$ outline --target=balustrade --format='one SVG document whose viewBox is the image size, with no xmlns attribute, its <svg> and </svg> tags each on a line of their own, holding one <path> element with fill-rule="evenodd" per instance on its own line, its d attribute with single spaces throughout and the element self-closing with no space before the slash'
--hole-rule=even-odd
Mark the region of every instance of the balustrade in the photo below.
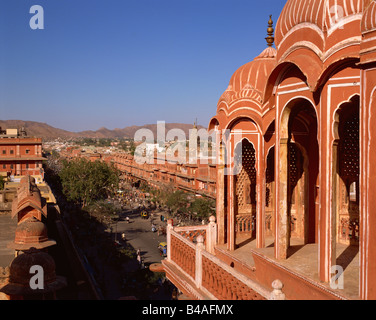
<svg viewBox="0 0 376 320">
<path fill-rule="evenodd" d="M 204 290 L 210 296 L 214 299 L 225 300 L 263 300 L 268 299 L 271 293 L 267 291 L 217 258 L 213 254 L 213 248 L 216 243 L 216 229 L 215 218 L 211 217 L 210 222 L 208 226 L 174 228 L 169 220 L 167 231 L 168 251 L 167 260 L 175 264 L 189 276 L 193 281 L 198 289 Z M 276 299 L 281 296 L 277 296 Z"/>
<path fill-rule="evenodd" d="M 203 272 L 202 279 L 202 286 L 210 292 L 217 298 L 221 300 L 265 300 L 265 297 L 261 295 L 238 279 L 232 274 L 226 271 L 219 265 L 207 258 L 203 256 L 202 263 L 202 268 Z"/>
<path fill-rule="evenodd" d="M 175 262 L 181 269 L 194 279 L 195 277 L 195 249 L 190 246 L 173 234 L 171 237 L 171 244 L 169 250 L 171 250 L 171 260 Z"/>
<path fill-rule="evenodd" d="M 190 241 L 194 243 L 197 243 L 197 239 L 199 236 L 203 236 L 204 240 L 204 244 L 206 240 L 206 228 L 204 229 L 198 229 L 192 230 L 178 231 L 179 234 Z"/>
<path fill-rule="evenodd" d="M 237 233 L 252 233 L 255 229 L 255 216 L 253 215 L 238 215 L 236 218 L 236 224 L 235 228 Z"/>
<path fill-rule="evenodd" d="M 342 218 L 340 219 L 339 232 L 340 241 L 345 243 L 358 244 L 359 242 L 359 220 L 357 219 L 352 219 L 345 217 L 347 218 Z"/>
</svg>

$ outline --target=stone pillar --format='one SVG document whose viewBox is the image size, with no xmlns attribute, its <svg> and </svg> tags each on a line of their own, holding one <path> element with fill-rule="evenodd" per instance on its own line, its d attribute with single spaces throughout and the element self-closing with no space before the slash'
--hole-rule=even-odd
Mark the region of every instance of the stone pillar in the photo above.
<svg viewBox="0 0 376 320">
<path fill-rule="evenodd" d="M 263 147 L 259 146 L 259 149 L 256 168 L 257 168 L 257 182 L 256 180 L 257 188 L 257 193 L 256 198 L 257 196 L 256 219 L 256 238 L 257 248 L 265 248 L 265 198 L 266 194 L 265 185 L 265 175 L 264 156 Z"/>
<path fill-rule="evenodd" d="M 288 157 L 289 147 L 288 139 L 284 138 L 281 138 L 279 148 L 279 154 L 276 154 L 276 163 L 280 162 L 279 163 L 279 168 L 278 179 L 277 183 L 276 188 L 278 188 L 278 197 L 276 203 L 275 209 L 276 223 L 276 236 L 275 249 L 276 259 L 280 260 L 287 259 L 287 253 L 290 243 L 290 233 L 288 205 L 288 183 L 289 185 L 288 176 Z"/>
<path fill-rule="evenodd" d="M 210 221 L 208 226 L 206 239 L 207 241 L 207 251 L 212 254 L 214 255 L 214 250 L 215 246 L 217 243 L 217 225 L 215 221 L 215 217 L 213 216 L 212 215 L 209 219 L 209 221 Z"/>
<path fill-rule="evenodd" d="M 361 102 L 360 115 L 360 181 L 359 185 L 360 201 L 360 265 L 360 298 L 366 300 L 376 300 L 376 246 L 374 240 L 376 237 L 376 217 L 375 213 L 376 203 L 376 128 L 376 118 L 376 58 L 373 64 L 365 66 L 366 70 L 362 72 L 362 79 L 366 79 L 362 86 L 364 90 Z M 376 36 L 376 31 L 373 35 Z"/>
<path fill-rule="evenodd" d="M 173 220 L 169 219 L 167 223 L 166 237 L 167 247 L 167 260 L 171 261 L 171 232 L 173 229 Z"/>
<path fill-rule="evenodd" d="M 229 175 L 227 176 L 228 184 L 228 198 L 227 202 L 228 206 L 227 211 L 228 211 L 227 218 L 227 249 L 231 251 L 234 251 L 236 247 L 236 243 L 235 224 L 236 223 L 235 218 L 235 208 L 236 204 L 235 187 L 235 177 L 233 173 L 233 170 L 231 168 Z"/>
<path fill-rule="evenodd" d="M 318 224 L 319 231 L 318 242 L 318 256 L 319 260 L 318 267 L 318 273 L 320 281 L 329 283 L 331 276 L 332 253 L 331 232 L 331 227 L 332 195 L 332 175 L 333 177 L 332 168 L 332 152 L 331 154 L 333 140 L 331 132 L 334 124 L 329 116 L 324 114 L 321 118 L 321 130 L 320 134 L 321 140 L 319 147 L 320 157 L 320 170 L 319 174 L 320 178 L 319 202 L 320 204 Z M 327 118 L 329 121 L 329 127 L 327 127 Z M 335 260 L 336 253 L 333 253 Z"/>
<path fill-rule="evenodd" d="M 201 235 L 197 237 L 196 251 L 195 258 L 196 259 L 195 264 L 195 279 L 196 287 L 199 288 L 202 286 L 202 252 L 205 250 L 204 239 Z"/>
<path fill-rule="evenodd" d="M 339 171 L 339 141 L 335 140 L 333 144 L 332 159 L 332 182 L 331 180 L 332 188 L 331 211 L 329 224 L 330 224 L 329 228 L 330 232 L 329 231 L 330 253 L 329 259 L 330 263 L 329 267 L 330 273 L 332 268 L 332 267 L 336 265 L 336 251 L 337 245 L 336 247 L 337 239 L 337 212 L 339 212 L 338 196 L 339 188 L 339 179 L 338 175 Z"/>
<path fill-rule="evenodd" d="M 225 188 L 225 175 L 224 158 L 224 154 L 223 156 L 224 151 L 221 146 L 218 151 L 216 151 L 220 153 L 217 157 L 217 171 L 216 194 L 216 212 L 218 227 L 218 244 L 225 244 L 225 196 L 224 192 Z"/>
</svg>

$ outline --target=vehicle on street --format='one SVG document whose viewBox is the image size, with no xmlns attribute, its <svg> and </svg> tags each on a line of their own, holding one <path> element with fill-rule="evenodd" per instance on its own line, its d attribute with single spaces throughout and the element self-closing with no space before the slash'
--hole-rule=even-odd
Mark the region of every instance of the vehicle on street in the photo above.
<svg viewBox="0 0 376 320">
<path fill-rule="evenodd" d="M 144 209 L 141 213 L 142 220 L 143 219 L 148 219 L 149 217 L 149 215 L 147 211 L 145 210 Z"/>
<path fill-rule="evenodd" d="M 160 251 L 162 256 L 165 257 L 167 256 L 167 243 L 165 242 L 160 242 L 158 248 Z"/>
</svg>

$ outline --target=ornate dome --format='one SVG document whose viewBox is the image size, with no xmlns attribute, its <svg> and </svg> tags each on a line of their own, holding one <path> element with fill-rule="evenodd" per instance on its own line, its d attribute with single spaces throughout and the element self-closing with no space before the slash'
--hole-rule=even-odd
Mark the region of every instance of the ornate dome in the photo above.
<svg viewBox="0 0 376 320">
<path fill-rule="evenodd" d="M 356 41 L 360 42 L 360 22 L 362 18 L 363 6 L 363 0 L 288 0 L 281 13 L 276 26 L 275 38 L 275 42 L 278 49 L 278 57 L 283 56 L 285 52 L 292 46 L 306 46 L 313 50 L 323 61 L 325 58 L 325 53 L 342 44 L 347 46 L 349 41 Z M 343 27 L 349 23 L 348 29 Z M 292 41 L 285 41 L 289 39 Z"/>
<path fill-rule="evenodd" d="M 365 8 L 363 16 L 362 25 L 362 32 L 364 33 L 368 32 L 373 31 L 376 29 L 376 1 L 371 1 L 371 3 Z"/>
<path fill-rule="evenodd" d="M 220 101 L 224 101 L 229 105 L 237 100 L 246 98 L 252 100 L 261 107 L 262 103 L 262 98 L 266 82 L 269 74 L 275 65 L 277 52 L 274 48 L 268 47 L 257 57 L 254 60 L 247 63 L 238 69 L 232 76 L 228 87 L 221 97 Z"/>
<path fill-rule="evenodd" d="M 37 249 L 41 249 L 49 247 L 55 245 L 56 241 L 49 239 L 47 233 L 47 228 L 44 223 L 40 221 L 34 217 L 31 217 L 24 221 L 19 224 L 18 225 L 15 232 L 15 241 L 7 246 L 16 250 L 26 251 L 32 247 Z"/>
</svg>

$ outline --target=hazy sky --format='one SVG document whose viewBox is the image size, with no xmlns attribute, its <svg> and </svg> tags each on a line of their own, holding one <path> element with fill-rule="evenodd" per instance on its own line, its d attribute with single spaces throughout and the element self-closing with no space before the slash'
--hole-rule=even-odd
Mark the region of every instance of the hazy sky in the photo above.
<svg viewBox="0 0 376 320">
<path fill-rule="evenodd" d="M 251 0 L 33 0 L 1 0 L 0 23 L 0 120 L 16 119 L 44 122 L 59 128 L 72 131 L 95 130 L 103 126 L 112 129 L 133 125 L 154 124 L 158 121 L 192 123 L 198 118 L 199 124 L 206 126 L 216 112 L 216 105 L 236 69 L 259 55 L 266 46 L 265 39 L 268 19 L 271 13 L 275 23 L 286 1 L 280 0 L 259 1 Z M 28 12 L 33 5 L 41 5 L 44 10 L 44 30 L 31 30 L 29 23 L 33 15 Z"/>
</svg>

